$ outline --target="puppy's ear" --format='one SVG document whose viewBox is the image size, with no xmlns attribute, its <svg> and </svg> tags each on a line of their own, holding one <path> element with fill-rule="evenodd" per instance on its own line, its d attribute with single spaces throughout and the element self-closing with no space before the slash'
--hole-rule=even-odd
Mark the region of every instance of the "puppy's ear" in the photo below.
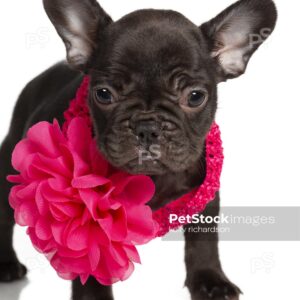
<svg viewBox="0 0 300 300">
<path fill-rule="evenodd" d="M 212 20 L 202 25 L 200 28 L 208 43 L 211 56 L 217 61 L 218 65 L 219 81 L 224 81 L 228 79 L 237 77 L 245 72 L 249 59 L 255 51 L 268 37 L 274 29 L 277 18 L 277 12 L 273 0 L 241 0 L 232 5 Z"/>
<path fill-rule="evenodd" d="M 81 70 L 85 69 L 94 50 L 97 44 L 97 38 L 100 31 L 105 29 L 112 21 L 112 20 L 104 11 L 97 2 L 96 0 L 43 0 L 45 10 L 50 19 L 66 46 L 68 62 L 74 67 Z"/>
</svg>

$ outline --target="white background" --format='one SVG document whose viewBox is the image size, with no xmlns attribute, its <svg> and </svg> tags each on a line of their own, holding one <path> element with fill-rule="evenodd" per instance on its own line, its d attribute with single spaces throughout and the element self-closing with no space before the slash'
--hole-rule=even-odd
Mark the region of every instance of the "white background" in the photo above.
<svg viewBox="0 0 300 300">
<path fill-rule="evenodd" d="M 255 55 L 250 63 L 245 76 L 220 85 L 219 92 L 220 104 L 217 118 L 222 130 L 226 157 L 222 181 L 222 202 L 224 206 L 295 206 L 299 205 L 299 188 L 300 154 L 299 131 L 300 127 L 299 108 L 299 56 L 300 50 L 299 29 L 300 23 L 299 14 L 300 4 L 296 1 L 277 0 L 279 15 L 278 25 L 273 35 Z M 7 131 L 13 107 L 20 91 L 29 80 L 51 65 L 64 57 L 64 48 L 42 9 L 41 0 L 1 1 L 0 8 L 1 63 L 0 138 L 4 137 Z M 220 247 L 222 260 L 226 273 L 244 292 L 243 300 L 288 299 L 300 299 L 299 284 L 300 254 L 300 243 L 268 242 L 221 242 Z M 183 242 L 163 242 L 158 240 L 140 249 L 143 265 L 137 267 L 132 277 L 128 281 L 115 285 L 115 295 L 117 300 L 127 299 L 160 300 L 165 299 L 180 300 L 189 299 L 188 291 L 183 287 L 185 275 L 183 260 Z M 20 258 L 30 269 L 28 279 L 12 285 L 0 284 L 0 300 L 6 300 L 64 300 L 70 297 L 70 283 L 59 279 L 43 258 L 34 251 L 23 229 L 17 228 L 15 239 L 16 248 Z M 102 0 L 101 4 L 112 16 L 115 20 L 134 10 L 144 8 L 167 8 L 180 11 L 197 24 L 207 21 L 234 1 L 230 0 L 174 0 L 170 1 L 152 0 L 132 0 L 128 1 Z"/>
</svg>

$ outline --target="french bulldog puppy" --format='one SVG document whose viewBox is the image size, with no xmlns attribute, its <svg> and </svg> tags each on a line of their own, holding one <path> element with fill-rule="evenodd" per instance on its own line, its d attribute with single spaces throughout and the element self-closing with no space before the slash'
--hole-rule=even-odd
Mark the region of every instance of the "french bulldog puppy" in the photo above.
<svg viewBox="0 0 300 300">
<path fill-rule="evenodd" d="M 170 10 L 142 10 L 134 12 L 114 22 L 95 0 L 44 0 L 45 9 L 66 47 L 68 64 L 60 63 L 49 69 L 29 83 L 23 91 L 16 105 L 9 132 L 1 147 L 0 162 L 0 281 L 12 281 L 22 278 L 26 273 L 26 268 L 18 260 L 12 246 L 12 235 L 14 223 L 13 213 L 7 200 L 11 186 L 5 177 L 13 172 L 11 165 L 11 156 L 13 148 L 31 126 L 42 120 L 51 121 L 55 118 L 63 123 L 63 113 L 68 107 L 86 73 L 91 77 L 88 103 L 91 113 L 98 147 L 112 165 L 133 174 L 145 174 L 151 176 L 156 185 L 156 194 L 148 205 L 155 210 L 200 185 L 205 177 L 205 138 L 214 121 L 217 108 L 217 84 L 243 74 L 252 55 L 273 31 L 278 16 L 272 0 L 242 0 L 230 6 L 216 17 L 200 26 L 195 25 L 181 14 Z M 185 261 L 187 270 L 186 285 L 190 291 L 192 300 L 222 299 L 239 300 L 240 290 L 226 276 L 222 269 L 217 248 L 218 238 L 217 233 L 186 233 Z M 101 285 L 91 278 L 83 287 L 78 279 L 73 282 L 73 300 L 113 300 L 112 287 Z M 154 160 L 139 161 L 139 150 L 150 150 L 154 144 L 159 150 L 159 158 Z M 205 211 L 205 215 L 216 216 L 219 211 L 219 195 Z"/>
</svg>

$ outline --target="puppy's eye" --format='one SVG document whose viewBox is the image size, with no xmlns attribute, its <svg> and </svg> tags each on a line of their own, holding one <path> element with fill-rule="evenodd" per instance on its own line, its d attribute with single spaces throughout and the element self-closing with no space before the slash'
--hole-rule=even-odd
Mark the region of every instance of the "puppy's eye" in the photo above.
<svg viewBox="0 0 300 300">
<path fill-rule="evenodd" d="M 200 91 L 192 91 L 190 95 L 189 96 L 188 101 L 188 105 L 193 108 L 196 107 L 198 107 L 202 105 L 206 102 L 207 98 L 207 93 L 203 91 L 199 90 Z"/>
<path fill-rule="evenodd" d="M 102 104 L 111 104 L 113 100 L 113 98 L 112 94 L 108 89 L 104 88 L 100 89 L 97 89 L 95 92 L 95 96 L 97 101 Z"/>
</svg>

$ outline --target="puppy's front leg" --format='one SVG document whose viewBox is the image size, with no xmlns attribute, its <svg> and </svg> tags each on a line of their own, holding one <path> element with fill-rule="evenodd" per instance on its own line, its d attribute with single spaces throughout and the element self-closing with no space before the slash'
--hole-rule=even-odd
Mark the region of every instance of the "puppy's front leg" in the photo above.
<svg viewBox="0 0 300 300">
<path fill-rule="evenodd" d="M 86 283 L 85 285 L 82 285 L 79 279 L 74 280 L 72 284 L 72 300 L 113 300 L 112 286 L 105 286 L 101 285 L 98 281 L 91 277 L 90 277 Z"/>
<path fill-rule="evenodd" d="M 231 283 L 223 272 L 219 258 L 218 245 L 218 234 L 215 232 L 204 233 L 201 229 L 218 227 L 216 223 L 210 224 L 187 225 L 185 228 L 185 238 L 186 242 L 185 251 L 185 259 L 187 271 L 186 285 L 190 291 L 192 300 L 238 300 L 241 292 L 238 287 Z M 216 199 L 208 206 L 203 214 L 205 216 L 210 216 L 214 217 L 219 215 L 220 199 L 217 193 Z"/>
</svg>

